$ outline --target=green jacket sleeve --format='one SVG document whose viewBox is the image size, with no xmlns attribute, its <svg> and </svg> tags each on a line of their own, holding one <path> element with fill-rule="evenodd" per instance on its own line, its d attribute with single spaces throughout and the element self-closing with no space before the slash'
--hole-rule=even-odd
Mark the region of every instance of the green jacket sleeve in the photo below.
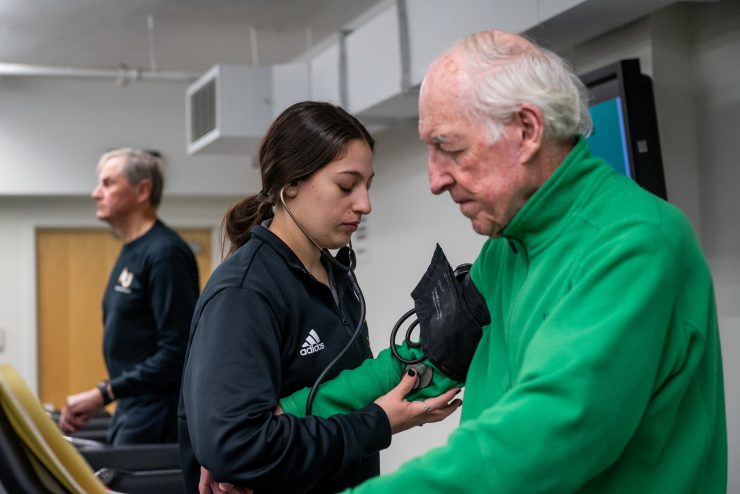
<svg viewBox="0 0 740 494">
<path fill-rule="evenodd" d="M 390 347 L 380 352 L 376 358 L 367 360 L 357 368 L 343 371 L 334 379 L 321 384 L 315 395 L 312 410 L 313 415 L 324 418 L 337 414 L 345 414 L 362 408 L 388 392 L 398 384 L 405 366 L 393 357 Z M 407 400 L 414 401 L 437 396 L 453 387 L 462 385 L 443 375 L 426 360 L 424 364 L 432 367 L 434 372 L 431 384 L 423 389 L 416 390 L 407 396 Z M 310 388 L 305 388 L 279 400 L 284 413 L 289 413 L 298 417 L 305 417 L 305 410 Z M 422 353 L 420 349 L 410 348 L 405 343 L 397 349 L 403 358 L 418 358 Z"/>
</svg>

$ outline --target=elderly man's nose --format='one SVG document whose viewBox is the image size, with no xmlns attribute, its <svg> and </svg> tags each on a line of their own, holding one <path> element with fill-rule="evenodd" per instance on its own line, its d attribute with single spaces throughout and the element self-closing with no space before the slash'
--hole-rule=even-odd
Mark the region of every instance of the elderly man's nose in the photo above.
<svg viewBox="0 0 740 494">
<path fill-rule="evenodd" d="M 431 192 L 434 194 L 438 194 L 442 193 L 454 183 L 454 181 L 451 175 L 431 157 L 430 157 L 428 165 L 428 173 Z"/>
</svg>

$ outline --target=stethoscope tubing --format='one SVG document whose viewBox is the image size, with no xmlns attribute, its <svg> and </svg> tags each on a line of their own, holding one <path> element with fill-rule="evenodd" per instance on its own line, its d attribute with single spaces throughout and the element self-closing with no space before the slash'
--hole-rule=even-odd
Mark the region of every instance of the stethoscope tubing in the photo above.
<svg viewBox="0 0 740 494">
<path fill-rule="evenodd" d="M 340 269 L 344 270 L 360 303 L 360 316 L 354 331 L 350 339 L 343 348 L 327 366 L 323 370 L 317 378 L 311 388 L 306 403 L 306 416 L 312 415 L 312 408 L 316 393 L 320 385 L 327 374 L 337 363 L 356 341 L 361 332 L 366 315 L 366 305 L 364 297 L 353 271 L 348 267 L 343 265 L 334 259 L 330 254 L 326 256 L 332 258 L 336 263 Z"/>
<path fill-rule="evenodd" d="M 321 372 L 310 389 L 306 404 L 306 416 L 312 415 L 312 408 L 316 393 L 320 385 L 328 373 L 347 352 L 356 341 L 362 331 L 362 327 L 366 316 L 366 303 L 361 289 L 354 274 L 354 270 L 356 266 L 356 257 L 352 248 L 351 239 L 349 245 L 350 252 L 348 265 L 344 265 L 335 258 L 330 253 L 326 248 L 322 248 L 308 233 L 297 219 L 285 202 L 284 197 L 284 188 L 280 188 L 279 197 L 282 205 L 294 222 L 303 233 L 318 249 L 322 257 L 333 266 L 345 273 L 360 304 L 360 316 L 350 339 L 342 349 L 326 367 Z"/>
<path fill-rule="evenodd" d="M 401 356 L 395 344 L 397 333 L 403 323 L 410 317 L 416 313 L 415 308 L 412 308 L 403 315 L 399 319 L 394 326 L 391 332 L 390 344 L 390 348 L 393 355 L 398 361 L 407 365 L 411 365 L 423 362 L 426 358 L 426 356 L 422 354 L 422 356 L 414 359 L 407 359 Z M 411 340 L 411 334 L 415 328 L 419 323 L 418 318 L 411 323 L 406 332 L 405 341 L 410 348 L 419 348 L 421 347 L 420 343 Z"/>
</svg>

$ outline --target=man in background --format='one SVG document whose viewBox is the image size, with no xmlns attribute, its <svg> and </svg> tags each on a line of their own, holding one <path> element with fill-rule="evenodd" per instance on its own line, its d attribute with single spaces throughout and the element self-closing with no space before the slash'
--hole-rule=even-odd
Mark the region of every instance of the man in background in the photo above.
<svg viewBox="0 0 740 494">
<path fill-rule="evenodd" d="M 591 155 L 584 139 L 591 127 L 585 88 L 561 58 L 516 34 L 493 31 L 467 36 L 433 63 L 422 84 L 419 105 L 419 133 L 429 150 L 428 171 L 433 194 L 448 192 L 476 232 L 488 238 L 472 268 L 470 277 L 487 302 L 491 317 L 469 368 L 460 426 L 450 436 L 447 444 L 401 466 L 395 473 L 368 481 L 351 492 L 492 493 L 727 492 L 727 441 L 721 352 L 711 274 L 697 238 L 684 214 Z"/>
<path fill-rule="evenodd" d="M 191 249 L 176 233 L 157 218 L 157 209 L 161 201 L 163 186 L 162 159 L 158 154 L 129 148 L 123 148 L 106 153 L 100 158 L 97 169 L 99 183 L 91 194 L 97 205 L 97 218 L 108 223 L 124 244 L 112 271 L 103 299 L 103 351 L 109 377 L 90 390 L 68 396 L 60 417 L 60 426 L 65 433 L 80 430 L 90 417 L 115 400 L 116 410 L 108 431 L 108 441 L 113 444 L 166 443 L 177 441 L 177 409 L 179 388 L 190 323 L 199 290 L 197 265 Z"/>
</svg>

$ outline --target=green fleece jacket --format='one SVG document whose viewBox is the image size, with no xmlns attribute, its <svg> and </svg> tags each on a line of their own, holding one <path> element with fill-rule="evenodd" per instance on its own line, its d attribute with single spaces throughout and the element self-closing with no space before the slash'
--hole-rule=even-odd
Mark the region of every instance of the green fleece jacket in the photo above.
<svg viewBox="0 0 740 494">
<path fill-rule="evenodd" d="M 493 320 L 484 333 L 469 372 L 460 426 L 450 436 L 447 444 L 404 464 L 396 473 L 369 480 L 351 492 L 490 493 L 726 493 L 727 445 L 721 357 L 714 296 L 708 265 L 687 219 L 680 211 L 612 171 L 602 160 L 591 156 L 582 138 L 557 170 L 515 216 L 499 238 L 487 241 L 472 269 L 473 281 L 486 299 Z"/>
</svg>

